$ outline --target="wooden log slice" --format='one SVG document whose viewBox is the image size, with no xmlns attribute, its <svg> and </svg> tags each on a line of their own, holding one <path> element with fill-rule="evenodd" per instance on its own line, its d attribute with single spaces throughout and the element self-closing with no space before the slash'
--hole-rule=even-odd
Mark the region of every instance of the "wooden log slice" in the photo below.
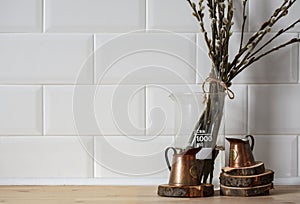
<svg viewBox="0 0 300 204">
<path fill-rule="evenodd" d="M 211 184 L 205 184 L 194 186 L 176 186 L 165 184 L 164 185 L 160 185 L 158 186 L 158 190 L 157 192 L 159 196 L 174 197 L 185 197 L 189 198 L 194 197 L 204 197 L 213 196 L 214 194 L 214 186 Z"/>
<path fill-rule="evenodd" d="M 255 175 L 260 174 L 265 172 L 265 170 L 264 163 L 260 161 L 257 161 L 255 165 L 248 167 L 234 168 L 230 167 L 226 167 L 222 168 L 222 172 L 224 172 L 231 175 L 246 176 L 251 175 Z"/>
<path fill-rule="evenodd" d="M 246 176 L 238 176 L 232 175 L 225 173 L 224 172 L 220 174 L 220 182 L 222 185 L 234 187 L 248 187 L 259 186 L 268 184 L 272 182 L 274 178 L 274 172 L 271 170 L 266 170 L 264 173 L 256 175 Z"/>
<path fill-rule="evenodd" d="M 222 185 L 220 187 L 220 195 L 231 196 L 242 196 L 246 197 L 251 196 L 258 196 L 267 195 L 269 194 L 269 190 L 273 189 L 273 183 L 271 183 L 269 184 L 260 186 L 243 188 L 237 187 L 230 187 Z"/>
</svg>

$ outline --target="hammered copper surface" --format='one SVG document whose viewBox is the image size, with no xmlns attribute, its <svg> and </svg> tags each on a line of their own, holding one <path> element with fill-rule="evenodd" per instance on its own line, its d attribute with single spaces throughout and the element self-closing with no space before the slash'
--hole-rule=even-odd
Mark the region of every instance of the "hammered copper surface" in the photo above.
<svg viewBox="0 0 300 204">
<path fill-rule="evenodd" d="M 256 163 L 253 156 L 252 152 L 254 145 L 254 140 L 253 136 L 249 135 L 248 135 L 244 138 L 225 138 L 230 142 L 229 157 L 229 167 L 238 168 L 243 167 L 247 167 L 255 165 Z M 248 138 L 250 138 L 252 142 L 251 146 Z"/>
</svg>

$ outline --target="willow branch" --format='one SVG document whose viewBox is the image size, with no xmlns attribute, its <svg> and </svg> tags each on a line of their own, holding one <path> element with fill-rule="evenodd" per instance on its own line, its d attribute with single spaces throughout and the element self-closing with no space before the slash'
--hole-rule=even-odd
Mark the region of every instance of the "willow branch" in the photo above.
<svg viewBox="0 0 300 204">
<path fill-rule="evenodd" d="M 227 74 L 229 66 L 228 61 L 229 55 L 228 51 L 229 47 L 229 43 L 231 35 L 232 35 L 231 28 L 233 24 L 232 20 L 233 18 L 233 1 L 231 0 L 228 1 L 227 12 L 227 18 L 225 18 L 223 19 L 225 27 L 225 34 L 226 34 L 223 45 L 223 53 L 224 53 L 223 57 L 223 61 L 222 61 L 224 68 L 225 69 L 221 70 L 222 76 L 222 80 L 225 81 L 227 80 Z"/>
<path fill-rule="evenodd" d="M 203 1 L 204 0 L 199 0 L 199 9 L 197 12 L 196 4 L 192 2 L 190 1 L 192 0 L 187 0 L 189 4 L 193 10 L 193 17 L 194 15 L 199 23 L 201 30 L 204 35 L 205 42 L 209 52 L 209 56 L 211 59 L 214 65 L 215 65 L 215 59 L 214 54 L 211 47 L 211 41 L 208 37 L 208 34 L 205 28 L 204 23 L 204 12 L 203 14 L 204 6 L 202 5 Z"/>
<path fill-rule="evenodd" d="M 275 11 L 271 17 L 264 23 L 263 24 L 257 32 L 250 38 L 246 44 L 235 57 L 230 66 L 230 68 L 229 72 L 236 72 L 235 68 L 236 68 L 238 62 L 240 57 L 249 49 L 249 47 L 253 49 L 264 36 L 267 32 L 265 31 L 269 29 L 267 27 L 271 28 L 277 21 L 287 14 L 288 9 L 294 4 L 296 0 L 284 0 L 284 1 L 281 6 L 277 9 Z M 288 4 L 288 5 L 285 4 L 289 3 Z"/>
<path fill-rule="evenodd" d="M 247 17 L 246 14 L 246 10 L 247 0 L 243 0 L 243 20 L 242 27 L 241 36 L 240 45 L 239 52 L 240 52 L 242 48 L 244 35 L 245 29 L 245 25 Z"/>
<path fill-rule="evenodd" d="M 228 79 L 231 80 L 234 78 L 241 72 L 255 62 L 268 55 L 283 48 L 287 46 L 295 43 L 299 43 L 300 42 L 300 38 L 294 38 L 289 41 L 278 46 L 262 54 L 257 57 L 252 57 L 247 64 L 246 64 L 240 69 L 232 76 Z"/>
<path fill-rule="evenodd" d="M 249 56 L 250 59 L 252 57 L 258 53 L 264 48 L 268 45 L 274 40 L 282 34 L 291 29 L 297 24 L 300 23 L 300 19 L 299 19 L 292 24 L 286 28 L 284 29 L 279 30 L 274 37 L 273 37 L 269 40 L 261 47 Z"/>
</svg>

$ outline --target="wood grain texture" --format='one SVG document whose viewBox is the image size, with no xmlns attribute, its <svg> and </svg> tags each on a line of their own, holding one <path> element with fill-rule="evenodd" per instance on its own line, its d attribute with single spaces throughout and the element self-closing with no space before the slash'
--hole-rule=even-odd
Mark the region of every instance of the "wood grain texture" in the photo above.
<svg viewBox="0 0 300 204">
<path fill-rule="evenodd" d="M 162 197 L 157 195 L 157 186 L 0 186 L 0 203 L 11 204 L 81 204 L 115 204 L 119 203 L 126 204 L 140 204 L 149 203 L 158 204 L 156 203 L 171 204 L 181 203 L 188 204 L 190 203 L 195 204 L 228 204 L 239 203 L 248 204 L 293 203 L 299 203 L 300 199 L 300 186 L 275 186 L 275 189 L 270 192 L 270 195 L 261 197 L 241 197 L 219 196 L 219 192 L 215 192 L 215 196 L 202 198 L 176 198 Z"/>
<path fill-rule="evenodd" d="M 222 172 L 232 175 L 242 176 L 255 175 L 260 174 L 265 172 L 265 167 L 263 162 L 259 161 L 257 161 L 255 165 L 248 167 L 234 168 L 230 167 L 226 167 L 222 168 Z"/>
<path fill-rule="evenodd" d="M 166 185 L 159 185 L 158 188 L 158 195 L 162 196 L 171 197 L 185 197 L 189 198 L 196 197 L 204 197 L 213 196 L 214 194 L 214 186 L 210 184 L 205 184 L 194 186 L 177 186 L 165 184 Z"/>
<path fill-rule="evenodd" d="M 246 176 L 237 176 L 228 174 L 223 172 L 220 176 L 220 182 L 222 185 L 234 187 L 251 187 L 264 185 L 272 183 L 274 179 L 274 172 L 271 170 L 266 170 L 264 173 L 256 175 Z"/>
<path fill-rule="evenodd" d="M 222 185 L 221 184 L 220 191 L 221 195 L 230 196 L 243 196 L 241 197 L 258 196 L 267 195 L 269 194 L 269 190 L 273 189 L 273 183 L 271 183 L 269 184 L 260 186 L 250 187 L 230 187 Z"/>
</svg>

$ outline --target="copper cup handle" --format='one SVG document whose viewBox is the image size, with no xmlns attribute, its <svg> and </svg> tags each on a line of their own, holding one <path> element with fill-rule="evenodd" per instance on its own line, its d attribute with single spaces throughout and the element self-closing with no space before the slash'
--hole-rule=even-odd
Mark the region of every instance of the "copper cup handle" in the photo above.
<svg viewBox="0 0 300 204">
<path fill-rule="evenodd" d="M 255 142 L 254 141 L 254 137 L 251 135 L 246 135 L 247 138 L 250 138 L 251 142 L 250 148 L 252 152 L 253 151 Z"/>
<path fill-rule="evenodd" d="M 171 171 L 171 167 L 168 157 L 168 152 L 171 148 L 173 151 L 175 155 L 177 153 L 175 148 L 173 147 L 168 147 L 167 149 L 166 147 L 165 154 L 165 159 L 169 170 Z"/>
</svg>

